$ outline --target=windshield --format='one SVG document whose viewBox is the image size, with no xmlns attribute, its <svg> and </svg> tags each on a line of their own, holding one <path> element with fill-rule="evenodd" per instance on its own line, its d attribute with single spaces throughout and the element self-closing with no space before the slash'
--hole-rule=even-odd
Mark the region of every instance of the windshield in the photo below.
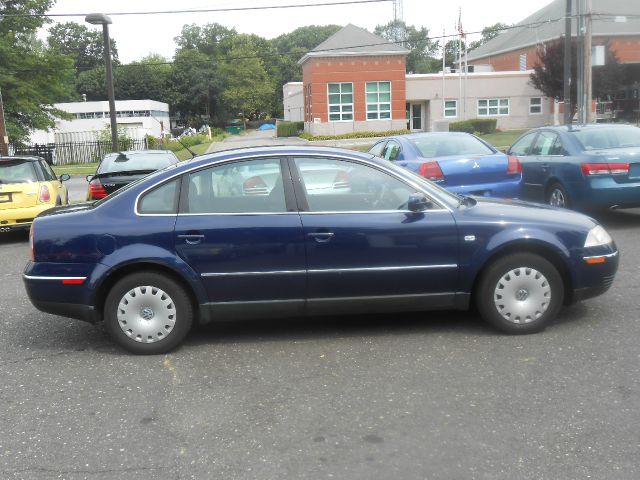
<svg viewBox="0 0 640 480">
<path fill-rule="evenodd" d="M 0 183 L 6 184 L 23 183 L 33 183 L 38 181 L 34 167 L 33 162 L 25 160 L 12 160 L 10 161 L 4 161 L 0 162 Z"/>
<path fill-rule="evenodd" d="M 640 147 L 640 128 L 629 126 L 618 126 L 620 127 L 610 126 L 612 127 L 594 128 L 586 128 L 582 130 L 573 131 L 569 132 L 576 137 L 584 151 L 636 147 Z"/>
<path fill-rule="evenodd" d="M 463 155 L 490 155 L 496 152 L 484 143 L 473 136 L 467 135 L 435 134 L 430 134 L 414 138 L 409 140 L 417 148 L 423 158 L 428 158 Z"/>
<path fill-rule="evenodd" d="M 175 155 L 171 152 L 162 153 L 130 152 L 114 154 L 107 155 L 101 163 L 96 173 L 106 173 L 145 170 L 155 170 L 162 169 L 177 162 Z"/>
</svg>

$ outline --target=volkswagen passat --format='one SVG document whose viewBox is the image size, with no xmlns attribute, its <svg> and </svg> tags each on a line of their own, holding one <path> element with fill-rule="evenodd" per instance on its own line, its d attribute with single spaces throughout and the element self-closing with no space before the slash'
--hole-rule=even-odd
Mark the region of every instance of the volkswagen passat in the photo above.
<svg viewBox="0 0 640 480">
<path fill-rule="evenodd" d="M 618 249 L 604 228 L 583 214 L 513 201 L 457 196 L 398 166 L 367 154 L 336 149 L 275 147 L 229 151 L 198 158 L 158 171 L 94 203 L 56 208 L 36 218 L 31 231 L 32 258 L 24 270 L 24 281 L 31 301 L 39 310 L 92 322 L 103 321 L 116 342 L 134 353 L 161 353 L 178 346 L 194 323 L 244 318 L 468 308 L 473 301 L 483 318 L 506 333 L 532 333 L 545 327 L 565 304 L 606 292 L 611 284 L 618 265 Z"/>
</svg>

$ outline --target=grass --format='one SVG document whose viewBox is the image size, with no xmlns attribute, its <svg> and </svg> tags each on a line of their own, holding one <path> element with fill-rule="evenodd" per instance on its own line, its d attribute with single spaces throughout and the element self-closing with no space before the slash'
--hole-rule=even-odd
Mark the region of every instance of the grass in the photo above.
<svg viewBox="0 0 640 480">
<path fill-rule="evenodd" d="M 517 130 L 509 130 L 498 132 L 491 134 L 482 135 L 481 138 L 492 145 L 499 149 L 503 149 L 512 145 L 518 137 L 529 129 L 519 129 Z"/>
<path fill-rule="evenodd" d="M 92 163 L 75 164 L 67 165 L 63 165 L 59 166 L 55 165 L 52 167 L 57 176 L 66 173 L 70 175 L 86 175 L 95 173 L 95 172 L 99 163 L 96 162 Z"/>
<path fill-rule="evenodd" d="M 209 147 L 211 143 L 204 143 L 200 144 L 189 147 L 195 154 L 200 155 L 205 153 Z M 180 161 L 186 160 L 192 157 L 188 150 L 182 149 L 174 152 Z"/>
</svg>

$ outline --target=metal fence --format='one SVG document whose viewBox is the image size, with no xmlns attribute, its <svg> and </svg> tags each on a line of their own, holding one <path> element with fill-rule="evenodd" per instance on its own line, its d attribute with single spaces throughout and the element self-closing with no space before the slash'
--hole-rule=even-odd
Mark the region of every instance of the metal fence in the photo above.
<svg viewBox="0 0 640 480">
<path fill-rule="evenodd" d="M 104 155 L 113 151 L 111 141 L 97 141 L 91 141 L 73 142 L 42 144 L 22 145 L 10 145 L 10 153 L 14 155 L 36 155 L 45 158 L 49 163 L 57 165 L 79 164 L 97 162 L 102 159 Z M 148 149 L 148 143 L 146 138 L 140 139 L 131 139 L 121 140 L 119 146 L 119 151 Z"/>
</svg>

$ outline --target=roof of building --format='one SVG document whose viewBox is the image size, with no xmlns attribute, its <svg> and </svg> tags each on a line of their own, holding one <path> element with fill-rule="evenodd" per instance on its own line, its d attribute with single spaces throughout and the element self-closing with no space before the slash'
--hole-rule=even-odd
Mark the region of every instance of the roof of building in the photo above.
<svg viewBox="0 0 640 480">
<path fill-rule="evenodd" d="M 357 56 L 386 55 L 406 55 L 410 52 L 406 48 L 391 42 L 366 30 L 352 24 L 348 24 L 312 50 L 303 56 L 298 63 L 301 64 L 311 57 Z"/>
<path fill-rule="evenodd" d="M 487 57 L 536 45 L 551 40 L 561 38 L 564 34 L 565 24 L 564 20 L 566 0 L 553 0 L 552 2 L 520 22 L 514 28 L 504 31 L 485 44 L 469 52 L 468 57 L 469 61 L 481 59 Z M 592 0 L 592 36 L 613 36 L 640 35 L 640 2 L 625 0 Z M 572 22 L 572 35 L 576 35 L 578 19 L 574 18 Z M 572 13 L 576 15 L 576 1 L 572 1 Z"/>
</svg>

